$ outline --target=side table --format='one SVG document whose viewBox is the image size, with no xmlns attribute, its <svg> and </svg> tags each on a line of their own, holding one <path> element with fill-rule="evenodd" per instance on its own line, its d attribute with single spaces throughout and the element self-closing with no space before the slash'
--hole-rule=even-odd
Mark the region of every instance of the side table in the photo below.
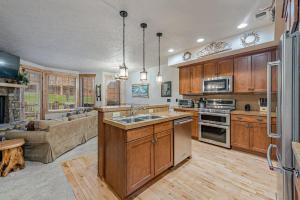
<svg viewBox="0 0 300 200">
<path fill-rule="evenodd" d="M 14 140 L 9 140 L 1 141 L 0 144 L 0 151 L 2 151 L 2 160 L 0 164 L 0 176 L 4 176 L 3 177 L 7 176 L 9 172 L 14 171 L 18 169 L 22 169 L 25 167 L 25 163 L 23 155 L 23 151 L 22 147 L 25 143 L 24 139 L 12 139 Z"/>
</svg>

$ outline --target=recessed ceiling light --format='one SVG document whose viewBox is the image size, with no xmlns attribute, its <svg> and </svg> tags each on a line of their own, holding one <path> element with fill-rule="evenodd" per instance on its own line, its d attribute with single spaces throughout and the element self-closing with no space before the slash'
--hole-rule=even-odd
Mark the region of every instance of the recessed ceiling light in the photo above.
<svg viewBox="0 0 300 200">
<path fill-rule="evenodd" d="M 174 48 L 173 50 L 172 48 L 167 51 L 170 53 L 174 52 Z"/>
<path fill-rule="evenodd" d="M 200 43 L 204 41 L 206 39 L 202 38 L 198 38 L 200 39 L 197 39 L 197 43 Z"/>
<path fill-rule="evenodd" d="M 236 27 L 239 29 L 242 29 L 248 26 L 248 24 L 246 23 L 242 23 Z"/>
</svg>

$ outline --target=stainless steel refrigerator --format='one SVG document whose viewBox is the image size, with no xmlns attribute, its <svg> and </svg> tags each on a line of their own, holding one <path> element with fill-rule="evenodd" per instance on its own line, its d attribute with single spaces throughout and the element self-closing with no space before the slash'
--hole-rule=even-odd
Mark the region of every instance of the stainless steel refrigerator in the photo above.
<svg viewBox="0 0 300 200">
<path fill-rule="evenodd" d="M 267 99 L 268 109 L 267 122 L 268 136 L 274 138 L 272 141 L 278 140 L 275 144 L 271 144 L 268 149 L 267 158 L 270 170 L 276 171 L 278 176 L 278 185 L 276 197 L 275 199 L 282 200 L 294 200 L 294 184 L 293 175 L 295 172 L 295 163 L 292 148 L 292 141 L 299 141 L 299 62 L 300 40 L 299 33 L 290 34 L 286 33 L 282 35 L 278 53 L 279 60 L 277 61 L 268 63 L 267 68 L 268 74 L 267 78 L 268 82 Z M 276 125 L 277 131 L 272 130 L 271 118 L 272 98 L 276 98 L 273 92 L 272 95 L 272 82 L 274 73 L 271 72 L 276 68 L 277 70 L 277 105 L 273 106 L 273 108 L 276 106 L 277 123 Z M 276 152 L 276 158 L 277 162 L 271 160 L 272 151 Z"/>
</svg>

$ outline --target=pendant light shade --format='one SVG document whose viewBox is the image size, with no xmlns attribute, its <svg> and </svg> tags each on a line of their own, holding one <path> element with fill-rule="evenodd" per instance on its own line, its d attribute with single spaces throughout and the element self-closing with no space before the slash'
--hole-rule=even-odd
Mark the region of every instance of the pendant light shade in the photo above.
<svg viewBox="0 0 300 200">
<path fill-rule="evenodd" d="M 128 68 L 126 67 L 125 60 L 125 19 L 128 15 L 129 14 L 125 11 L 120 11 L 120 14 L 123 19 L 123 63 L 119 68 L 119 79 L 123 80 L 127 80 L 128 78 Z"/>
<path fill-rule="evenodd" d="M 146 23 L 142 23 L 141 26 L 141 27 L 143 30 L 143 70 L 144 71 L 140 72 L 140 80 L 143 81 L 147 81 L 147 72 L 145 68 L 145 29 L 147 28 L 147 24 Z"/>
<path fill-rule="evenodd" d="M 159 69 L 158 73 L 156 77 L 156 81 L 159 83 L 161 83 L 163 80 L 160 69 L 160 39 L 162 36 L 162 32 L 161 34 L 160 32 L 156 34 L 158 38 L 158 52 L 159 56 L 157 57 L 159 57 L 158 62 Z"/>
</svg>

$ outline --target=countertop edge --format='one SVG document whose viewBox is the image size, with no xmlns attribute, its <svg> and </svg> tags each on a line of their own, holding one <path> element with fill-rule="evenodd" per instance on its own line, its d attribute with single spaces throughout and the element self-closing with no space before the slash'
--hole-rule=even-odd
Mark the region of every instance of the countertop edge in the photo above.
<svg viewBox="0 0 300 200">
<path fill-rule="evenodd" d="M 178 119 L 186 117 L 190 117 L 194 116 L 190 113 L 182 112 L 176 112 L 175 111 L 176 115 L 167 116 L 167 117 L 161 119 L 153 120 L 138 122 L 130 124 L 123 124 L 115 121 L 111 119 L 105 119 L 102 121 L 106 124 L 108 124 L 119 128 L 124 130 L 128 130 L 142 127 L 152 125 L 161 123 Z M 163 116 L 165 116 L 169 113 L 162 114 L 164 113 L 158 113 L 156 114 Z"/>
</svg>

